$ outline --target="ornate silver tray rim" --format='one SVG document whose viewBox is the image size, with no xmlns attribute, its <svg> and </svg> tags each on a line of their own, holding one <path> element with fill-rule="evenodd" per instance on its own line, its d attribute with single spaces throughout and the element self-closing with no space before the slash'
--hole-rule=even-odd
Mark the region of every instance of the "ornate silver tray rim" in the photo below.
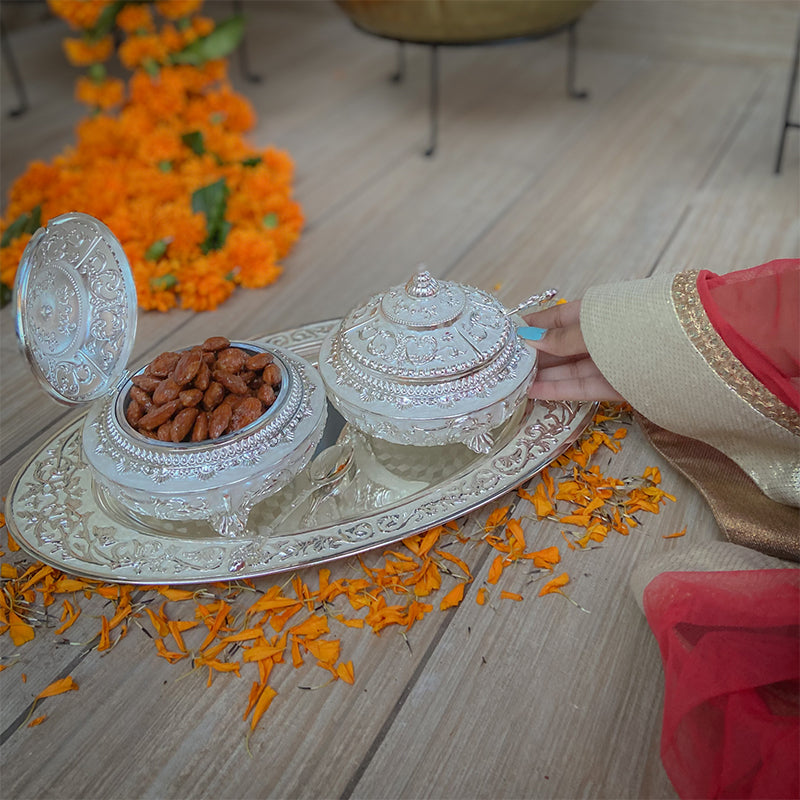
<svg viewBox="0 0 800 800">
<path fill-rule="evenodd" d="M 206 536 L 178 537 L 164 529 L 154 532 L 123 524 L 102 508 L 92 489 L 91 475 L 81 453 L 81 431 L 85 414 L 65 425 L 24 465 L 11 484 L 6 503 L 6 522 L 13 537 L 26 552 L 45 563 L 73 574 L 99 580 L 136 584 L 197 584 L 243 578 L 252 578 L 313 566 L 390 544 L 476 510 L 529 480 L 569 447 L 593 419 L 596 403 L 535 403 L 526 408 L 503 444 L 487 455 L 478 457 L 468 468 L 395 503 L 366 512 L 357 519 L 335 519 L 323 526 L 280 534 L 255 534 L 234 539 Z M 341 320 L 331 320 L 261 337 L 253 342 L 284 347 L 315 363 L 322 340 Z"/>
</svg>

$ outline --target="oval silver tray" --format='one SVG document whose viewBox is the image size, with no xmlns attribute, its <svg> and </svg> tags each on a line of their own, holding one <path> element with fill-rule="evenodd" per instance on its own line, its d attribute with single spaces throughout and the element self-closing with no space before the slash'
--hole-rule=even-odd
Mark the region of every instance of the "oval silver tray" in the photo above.
<svg viewBox="0 0 800 800">
<path fill-rule="evenodd" d="M 366 437 L 348 427 L 330 405 L 326 428 L 316 456 L 317 460 L 344 453 L 351 457 L 332 483 L 323 485 L 312 480 L 314 461 L 288 486 L 255 507 L 251 513 L 247 536 L 223 540 L 203 521 L 174 522 L 135 516 L 95 488 L 81 451 L 81 431 L 85 414 L 66 425 L 35 454 L 15 477 L 6 499 L 6 522 L 13 537 L 26 552 L 45 563 L 72 574 L 105 581 L 141 584 L 194 584 L 266 575 L 318 564 L 384 546 L 466 514 L 526 482 L 567 449 L 592 420 L 596 404 L 528 402 L 497 431 L 494 449 L 486 455 L 477 454 L 460 444 L 431 447 L 401 446 Z M 315 364 L 323 338 L 340 322 L 334 319 L 263 337 L 254 341 L 286 347 Z"/>
</svg>

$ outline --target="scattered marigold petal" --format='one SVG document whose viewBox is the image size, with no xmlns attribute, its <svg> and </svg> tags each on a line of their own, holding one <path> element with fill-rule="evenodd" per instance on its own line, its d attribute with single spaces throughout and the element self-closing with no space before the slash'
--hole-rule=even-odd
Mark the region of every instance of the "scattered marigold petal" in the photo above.
<svg viewBox="0 0 800 800">
<path fill-rule="evenodd" d="M 302 636 L 309 639 L 315 638 L 329 632 L 327 617 L 313 614 L 303 622 L 290 628 L 289 632 L 296 636 Z"/>
<path fill-rule="evenodd" d="M 455 564 L 464 572 L 465 576 L 471 580 L 472 577 L 471 572 L 467 564 L 460 558 L 444 550 L 436 550 L 435 552 L 443 558 Z"/>
<path fill-rule="evenodd" d="M 18 573 L 17 568 L 10 564 L 4 563 L 0 566 L 0 578 L 9 579 L 15 579 L 18 577 Z"/>
<path fill-rule="evenodd" d="M 503 590 L 500 594 L 501 598 L 514 600 L 515 601 L 523 601 L 523 596 L 517 593 L 509 591 Z"/>
<path fill-rule="evenodd" d="M 268 709 L 272 701 L 277 694 L 276 690 L 269 686 L 265 685 L 256 701 L 251 722 L 251 730 L 254 730 L 264 712 Z"/>
<path fill-rule="evenodd" d="M 248 700 L 248 703 L 243 714 L 242 719 L 245 720 L 254 706 L 259 695 L 261 686 L 258 682 L 254 682 L 251 687 Z"/>
<path fill-rule="evenodd" d="M 569 582 L 569 577 L 567 573 L 563 573 L 563 574 L 552 579 L 545 584 L 539 591 L 539 596 L 543 596 L 550 593 L 561 593 L 561 588 Z"/>
<path fill-rule="evenodd" d="M 343 614 L 336 614 L 335 617 L 338 621 L 349 627 L 358 628 L 363 628 L 364 624 L 364 620 L 360 618 L 350 619 L 345 618 Z"/>
<path fill-rule="evenodd" d="M 488 590 L 484 587 L 480 587 L 476 595 L 476 601 L 478 605 L 484 605 L 486 601 L 488 596 Z"/>
<path fill-rule="evenodd" d="M 171 601 L 181 601 L 194 599 L 195 595 L 194 591 L 177 589 L 166 586 L 157 587 L 157 592 Z"/>
<path fill-rule="evenodd" d="M 444 531 L 443 526 L 437 526 L 421 534 L 416 535 L 403 540 L 403 544 L 416 555 L 421 558 L 425 556 L 432 548 L 436 543 Z"/>
<path fill-rule="evenodd" d="M 101 628 L 100 641 L 97 646 L 97 650 L 101 652 L 111 648 L 109 624 L 108 620 L 105 616 L 101 616 Z"/>
<path fill-rule="evenodd" d="M 532 560 L 535 567 L 542 569 L 552 570 L 554 565 L 560 562 L 560 553 L 557 547 L 552 546 L 535 552 L 525 553 L 524 558 Z"/>
<path fill-rule="evenodd" d="M 36 717 L 28 723 L 28 727 L 35 727 L 43 723 L 47 718 L 47 714 Z"/>
<path fill-rule="evenodd" d="M 488 573 L 487 580 L 490 584 L 496 584 L 499 579 L 504 567 L 503 560 L 504 562 L 503 556 L 497 555 L 493 561 Z"/>
<path fill-rule="evenodd" d="M 465 583 L 460 582 L 450 590 L 440 602 L 440 610 L 445 610 L 449 608 L 456 607 L 463 601 Z"/>
<path fill-rule="evenodd" d="M 230 610 L 230 605 L 224 602 L 222 602 L 214 619 L 209 628 L 209 632 L 203 642 L 200 646 L 200 650 L 203 650 L 212 643 L 223 626 Z"/>
<path fill-rule="evenodd" d="M 188 653 L 184 653 L 169 651 L 167 650 L 165 645 L 163 639 L 159 638 L 155 642 L 156 648 L 159 656 L 165 658 L 170 663 L 174 663 L 188 657 Z"/>
<path fill-rule="evenodd" d="M 660 471 L 658 467 L 647 467 L 643 474 L 643 478 L 652 480 L 654 484 L 659 484 L 661 481 L 661 475 Z"/>
<path fill-rule="evenodd" d="M 71 676 L 67 676 L 50 684 L 36 696 L 36 700 L 61 694 L 67 692 L 67 691 L 78 690 L 78 685 Z"/>
<path fill-rule="evenodd" d="M 33 627 L 20 618 L 16 612 L 12 611 L 9 614 L 9 632 L 15 646 L 20 646 L 34 639 L 35 636 Z"/>
<path fill-rule="evenodd" d="M 65 600 L 62 602 L 63 610 L 61 617 L 62 624 L 54 630 L 55 635 L 60 635 L 74 623 L 80 615 L 81 611 L 80 607 L 74 607 L 69 601 Z"/>
<path fill-rule="evenodd" d="M 486 532 L 490 532 L 501 525 L 502 525 L 509 511 L 510 507 L 511 506 L 507 505 L 492 511 L 487 518 L 484 528 Z"/>
<path fill-rule="evenodd" d="M 441 587 L 441 574 L 436 564 L 427 558 L 416 579 L 413 583 L 415 595 L 419 597 L 426 597 Z"/>
<path fill-rule="evenodd" d="M 166 622 L 153 612 L 150 608 L 146 608 L 145 610 L 149 617 L 157 633 L 161 637 L 166 637 L 169 633 L 169 629 Z"/>
<path fill-rule="evenodd" d="M 354 670 L 352 660 L 345 663 L 339 663 L 336 668 L 336 673 L 338 677 L 347 683 L 352 685 L 354 682 Z"/>
<path fill-rule="evenodd" d="M 332 640 L 317 639 L 313 640 L 303 641 L 303 645 L 320 663 L 332 666 L 338 659 L 340 651 L 340 644 L 339 640 Z"/>
<path fill-rule="evenodd" d="M 678 538 L 685 535 L 688 527 L 684 527 L 683 529 L 668 535 L 665 535 L 661 538 L 668 539 Z"/>
</svg>

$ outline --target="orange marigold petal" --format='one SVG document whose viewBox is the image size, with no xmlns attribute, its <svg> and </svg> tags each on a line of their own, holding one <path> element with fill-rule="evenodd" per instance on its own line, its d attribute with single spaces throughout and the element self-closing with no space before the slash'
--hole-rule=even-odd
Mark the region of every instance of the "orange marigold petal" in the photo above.
<svg viewBox="0 0 800 800">
<path fill-rule="evenodd" d="M 561 593 L 561 588 L 569 582 L 569 577 L 567 573 L 563 573 L 563 574 L 554 578 L 546 583 L 539 592 L 539 596 L 543 596 L 550 593 Z"/>
<path fill-rule="evenodd" d="M 41 699 L 61 694 L 67 692 L 67 691 L 78 690 L 78 685 L 70 675 L 65 678 L 55 681 L 49 685 L 41 692 L 37 695 L 35 699 Z"/>
<path fill-rule="evenodd" d="M 462 601 L 464 596 L 464 590 L 465 584 L 460 582 L 450 590 L 440 602 L 440 610 L 445 610 L 449 608 L 457 607 Z"/>
</svg>

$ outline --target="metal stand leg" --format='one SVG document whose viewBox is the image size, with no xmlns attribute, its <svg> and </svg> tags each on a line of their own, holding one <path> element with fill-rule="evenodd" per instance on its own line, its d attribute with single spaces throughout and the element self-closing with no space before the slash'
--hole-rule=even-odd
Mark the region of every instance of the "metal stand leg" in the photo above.
<svg viewBox="0 0 800 800">
<path fill-rule="evenodd" d="M 568 26 L 567 79 L 567 92 L 569 96 L 575 99 L 586 99 L 589 93 L 585 90 L 576 90 L 575 83 L 577 43 L 577 36 L 576 32 L 577 24 L 577 20 Z"/>
<path fill-rule="evenodd" d="M 430 126 L 430 132 L 429 145 L 424 154 L 427 157 L 431 157 L 434 153 L 437 145 L 438 133 L 438 84 L 439 80 L 438 57 L 438 45 L 435 44 L 430 46 Z"/>
<path fill-rule="evenodd" d="M 251 83 L 259 83 L 262 79 L 260 75 L 253 73 L 250 69 L 247 50 L 246 33 L 243 36 L 238 48 L 239 64 L 240 70 L 244 78 Z M 233 7 L 235 15 L 242 15 L 242 4 L 241 0 L 233 0 Z"/>
<path fill-rule="evenodd" d="M 775 174 L 779 174 L 781 170 L 782 160 L 786 136 L 786 134 L 789 128 L 800 128 L 800 123 L 791 121 L 792 105 L 797 84 L 798 72 L 798 67 L 800 64 L 800 26 L 799 24 L 797 35 L 794 54 L 793 63 L 790 75 L 789 84 L 785 107 L 784 122 L 780 137 L 775 168 Z"/>
<path fill-rule="evenodd" d="M 397 64 L 396 71 L 391 75 L 390 80 L 395 83 L 401 82 L 405 76 L 405 68 L 406 64 L 405 57 L 405 47 L 404 42 L 398 40 L 397 47 Z"/>
<path fill-rule="evenodd" d="M 9 111 L 9 116 L 14 117 L 22 115 L 28 108 L 28 100 L 25 88 L 15 59 L 12 51 L 5 27 L 0 20 L 0 41 L 2 45 L 2 52 L 12 79 L 17 97 L 18 103 L 17 107 Z"/>
</svg>

